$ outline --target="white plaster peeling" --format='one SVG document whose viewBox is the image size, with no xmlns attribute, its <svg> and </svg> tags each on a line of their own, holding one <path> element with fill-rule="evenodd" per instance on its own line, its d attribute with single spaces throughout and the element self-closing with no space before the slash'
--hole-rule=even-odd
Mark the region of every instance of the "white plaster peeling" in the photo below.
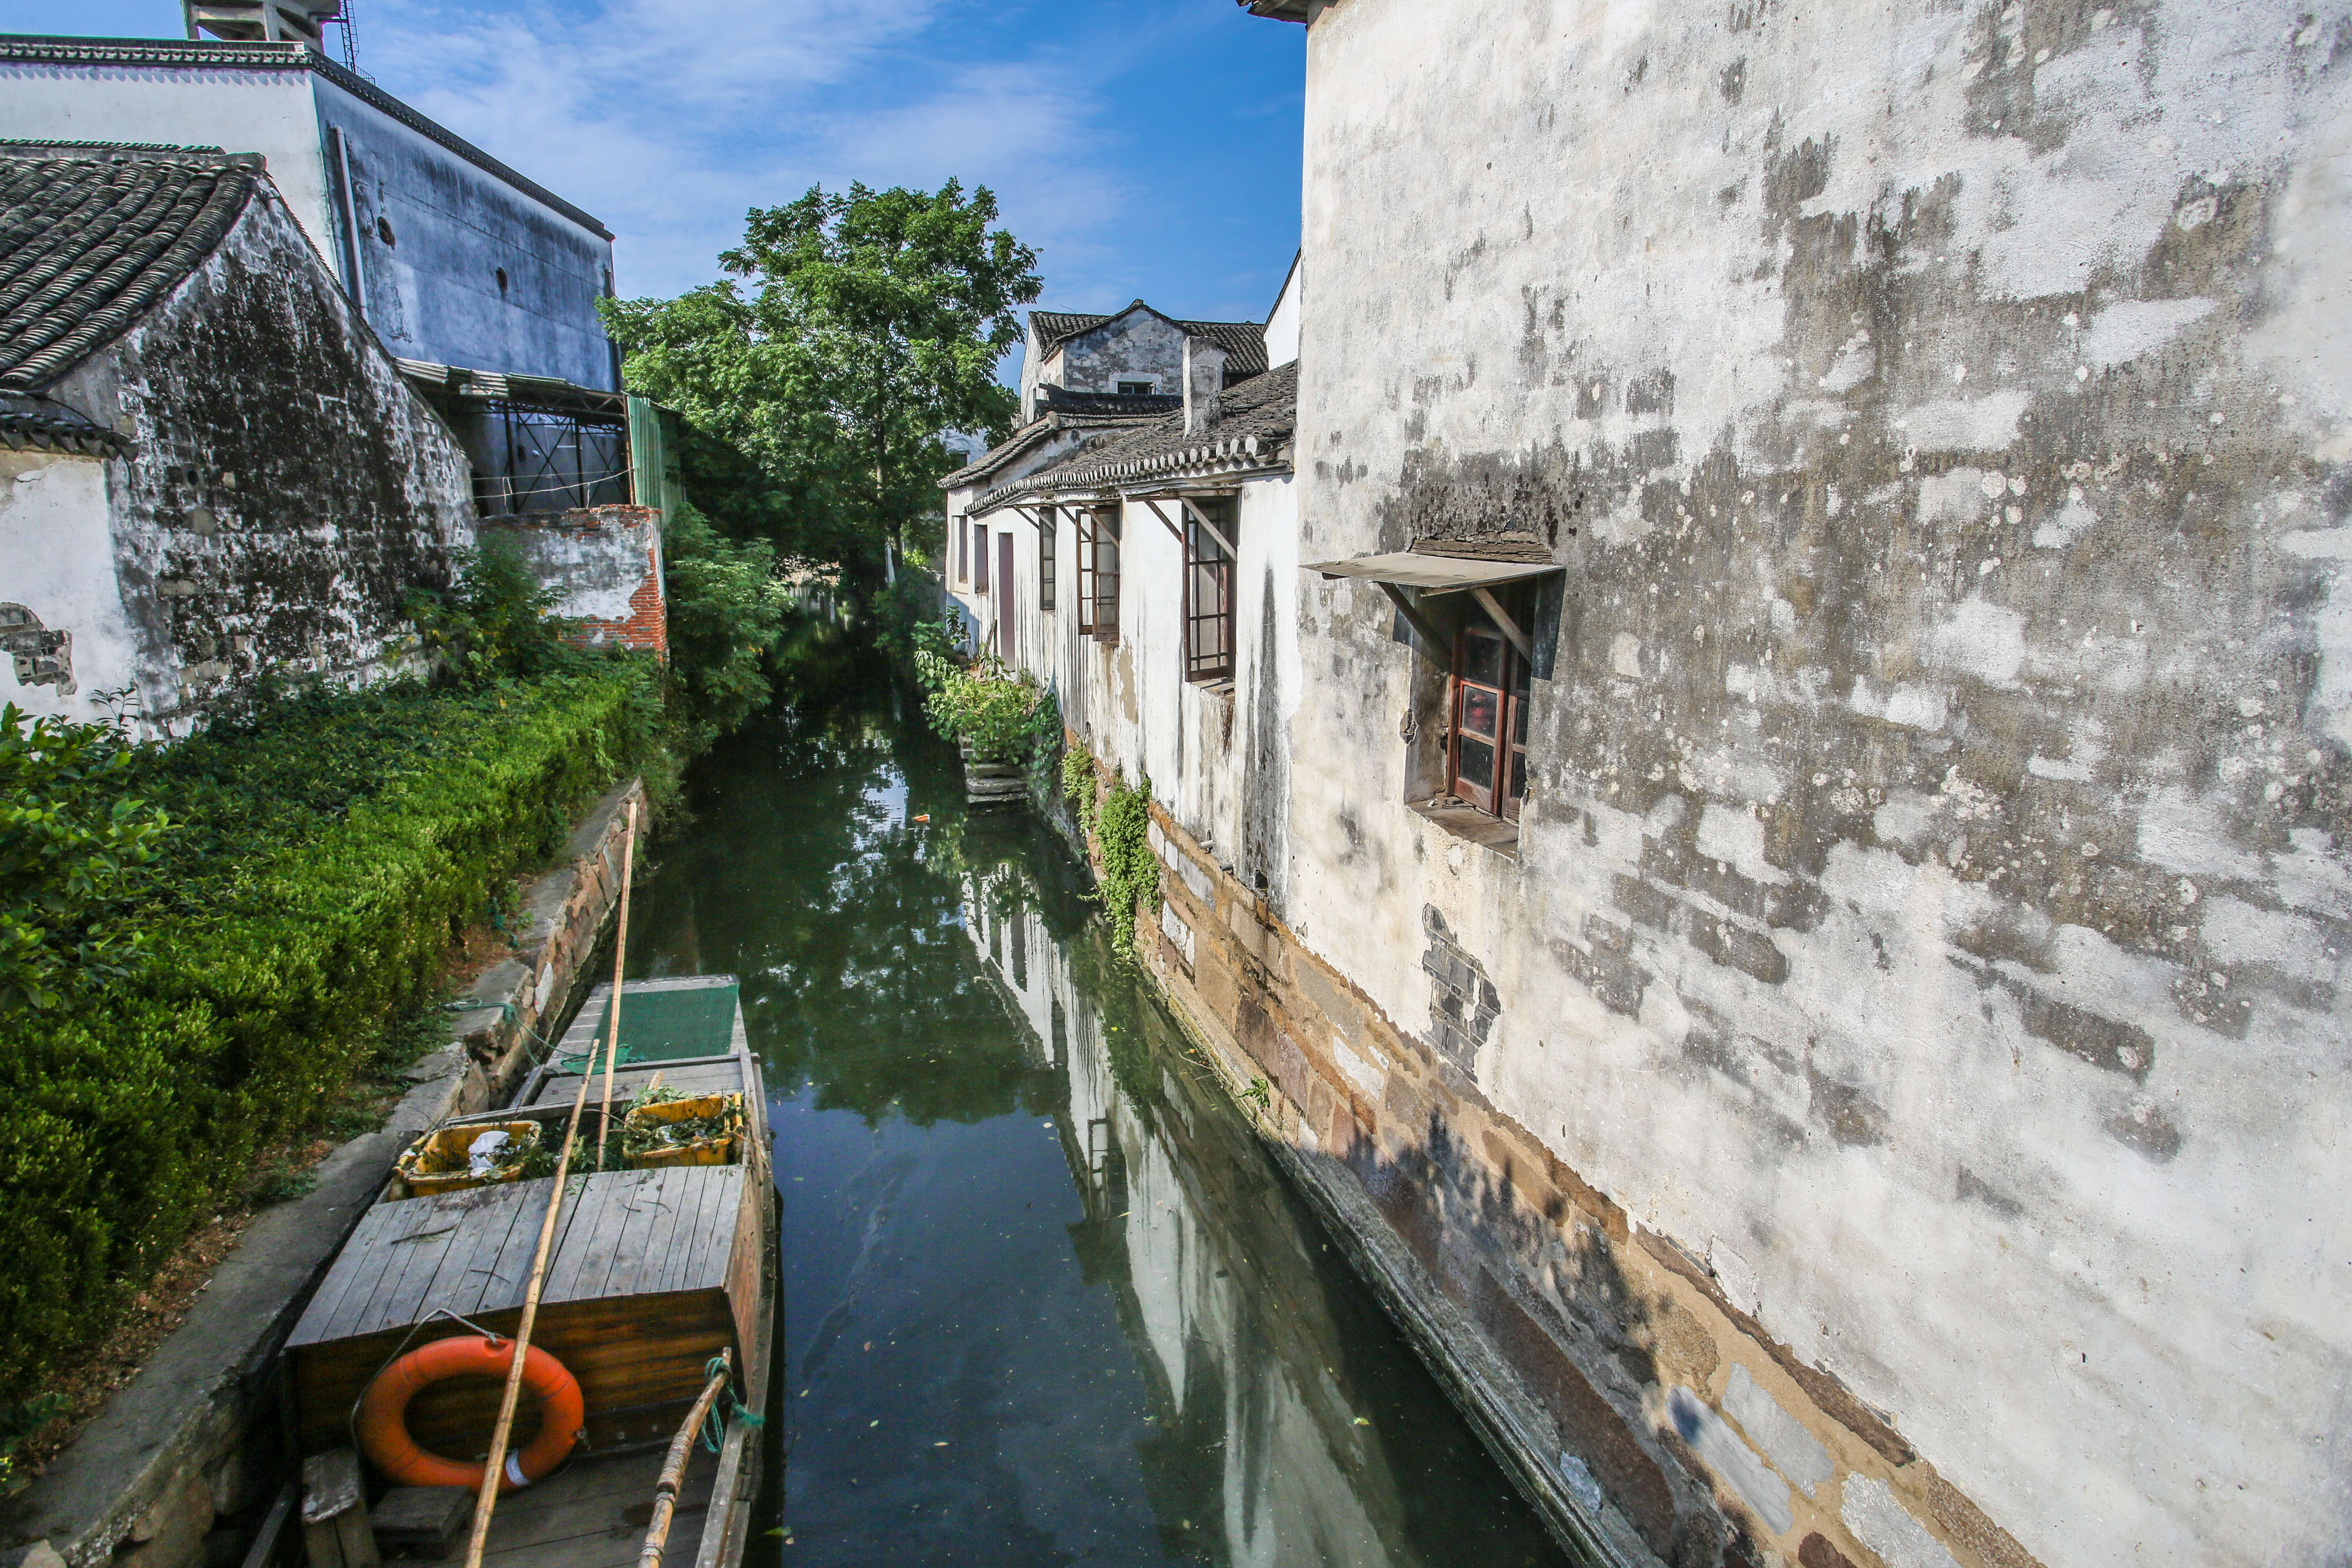
<svg viewBox="0 0 2352 1568">
<path fill-rule="evenodd" d="M 2099 312 L 2083 331 L 2076 350 L 2081 362 L 2099 370 L 2126 363 L 2162 346 L 2187 326 L 2212 311 L 2217 302 L 2211 299 L 2194 298 L 2118 302 Z"/>
<path fill-rule="evenodd" d="M 2232 897 L 2221 896 L 2205 902 L 2200 929 L 2207 952 L 2222 963 L 2262 963 L 2302 979 L 2333 981 L 2339 964 L 2326 957 L 2326 935 L 2321 928 L 2301 917 L 2256 908 Z"/>
<path fill-rule="evenodd" d="M 1882 694 L 1873 687 L 1866 677 L 1857 677 L 1848 702 L 1855 712 L 1897 724 L 1931 731 L 1943 729 L 1948 718 L 1948 698 L 1941 689 L 1914 683 L 1904 683 Z"/>
<path fill-rule="evenodd" d="M 1990 507 L 1984 472 L 1972 467 L 1959 467 L 1939 475 L 1928 475 L 1918 481 L 1918 518 L 1922 523 L 1945 522 L 1973 523 L 1982 517 Z"/>
<path fill-rule="evenodd" d="M 1611 657 L 1612 668 L 1618 675 L 1630 679 L 1638 679 L 1642 676 L 1641 660 L 1641 643 L 1632 634 L 1620 632 L 1612 638 Z"/>
<path fill-rule="evenodd" d="M 1776 885 L 1786 884 L 1790 879 L 1788 873 L 1767 858 L 1764 841 L 1764 824 L 1752 811 L 1712 802 L 1705 807 L 1695 841 L 1700 854 L 1728 863 L 1748 879 Z"/>
<path fill-rule="evenodd" d="M 2030 405 L 2030 394 L 2021 389 L 1995 393 L 1982 398 L 1948 400 L 1920 405 L 1895 424 L 1903 445 L 1920 451 L 1993 451 L 2005 449 L 2017 439 L 2019 420 Z"/>
<path fill-rule="evenodd" d="M 1835 1468 L 1827 1448 L 1755 1381 L 1744 1364 L 1734 1363 L 1726 1389 L 1723 1407 L 1759 1450 L 1810 1499 L 1815 1496 L 1818 1487 L 1830 1479 Z"/>
<path fill-rule="evenodd" d="M 2028 760 L 2027 772 L 2034 776 L 2059 782 L 2089 783 L 2095 778 L 2095 771 L 2087 762 L 2053 759 L 2036 753 Z"/>
<path fill-rule="evenodd" d="M 1695 1393 L 1677 1385 L 1668 1393 L 1667 1415 L 1681 1436 L 1722 1479 L 1775 1533 L 1786 1533 L 1795 1522 L 1787 1488 Z"/>
<path fill-rule="evenodd" d="M 2161 791 L 2143 808 L 2137 823 L 2137 840 L 2138 854 L 2145 859 L 2170 870 L 2194 875 L 2250 879 L 2262 875 L 2262 858 L 2233 844 L 2219 810 L 2211 804 L 2174 786 Z"/>
<path fill-rule="evenodd" d="M 1334 1030 L 1332 1037 L 1332 1049 L 1334 1060 L 1343 1075 L 1368 1100 L 1376 1105 L 1381 1102 L 1385 1090 L 1386 1072 L 1357 1052 L 1344 1036 Z"/>
<path fill-rule="evenodd" d="M 1961 1568 L 1952 1554 L 1924 1528 L 1895 1497 L 1885 1482 L 1871 1477 L 1853 1476 L 1845 1480 L 1840 1517 L 1858 1540 L 1879 1555 L 1889 1568 Z"/>
<path fill-rule="evenodd" d="M 1931 662 L 1944 668 L 1970 675 L 1995 686 L 2013 685 L 2025 658 L 2024 617 L 2020 613 L 1979 598 L 1970 598 L 1958 606 L 1951 616 L 1930 631 L 1926 650 Z"/>
</svg>

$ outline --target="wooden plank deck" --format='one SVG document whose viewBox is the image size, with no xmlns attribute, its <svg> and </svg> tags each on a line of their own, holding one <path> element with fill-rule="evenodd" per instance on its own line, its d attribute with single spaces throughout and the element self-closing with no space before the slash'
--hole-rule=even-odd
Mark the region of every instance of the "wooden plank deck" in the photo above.
<svg viewBox="0 0 2352 1568">
<path fill-rule="evenodd" d="M 365 1215 L 293 1331 L 289 1345 L 299 1347 L 418 1323 L 442 1310 L 470 1317 L 519 1307 L 552 1180 L 542 1178 L 378 1205 Z M 546 1304 L 620 1295 L 719 1288 L 726 1283 L 732 1237 L 712 1227 L 713 1215 L 732 1219 L 741 1207 L 745 1166 L 730 1165 L 605 1173 L 571 1178 L 574 1192 L 566 1203 L 542 1300 Z"/>
<path fill-rule="evenodd" d="M 536 1486 L 499 1500 L 483 1562 L 497 1568 L 635 1568 L 651 1514 L 654 1491 L 663 1457 L 659 1448 L 621 1454 L 585 1456 Z M 718 1462 L 698 1445 L 688 1468 L 665 1556 L 668 1563 L 692 1563 L 700 1543 Z"/>
</svg>

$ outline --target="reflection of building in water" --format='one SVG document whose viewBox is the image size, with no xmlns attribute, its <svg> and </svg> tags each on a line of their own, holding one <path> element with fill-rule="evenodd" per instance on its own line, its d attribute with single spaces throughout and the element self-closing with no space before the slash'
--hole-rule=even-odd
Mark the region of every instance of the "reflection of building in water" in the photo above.
<svg viewBox="0 0 2352 1568">
<path fill-rule="evenodd" d="M 1076 982 L 1072 953 L 1052 940 L 1011 868 L 997 868 L 966 881 L 966 929 L 992 979 L 1026 1026 L 1034 1053 L 1067 1079 L 1067 1110 L 1057 1119 L 1061 1146 L 1086 1212 L 1071 1235 L 1088 1279 L 1109 1285 L 1150 1394 L 1159 1436 L 1146 1440 L 1145 1468 L 1162 1527 L 1216 1533 L 1213 1541 L 1186 1540 L 1218 1563 L 1273 1564 L 1313 1560 L 1370 1566 L 1396 1562 L 1405 1533 L 1399 1491 L 1373 1427 L 1360 1425 L 1328 1348 L 1340 1336 L 1328 1321 L 1309 1252 L 1320 1241 L 1302 1230 L 1267 1164 L 1213 1096 L 1218 1091 L 1184 1076 L 1180 1040 L 1152 1014 L 1112 1032 L 1090 993 Z"/>
</svg>

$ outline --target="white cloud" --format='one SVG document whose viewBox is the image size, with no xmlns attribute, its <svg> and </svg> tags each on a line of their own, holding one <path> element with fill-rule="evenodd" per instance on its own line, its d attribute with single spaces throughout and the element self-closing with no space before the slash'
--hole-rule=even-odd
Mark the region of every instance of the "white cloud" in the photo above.
<svg viewBox="0 0 2352 1568">
<path fill-rule="evenodd" d="M 469 5 L 426 4 L 362 16 L 362 63 L 390 89 L 519 170 L 601 217 L 616 234 L 621 289 L 630 295 L 670 295 L 716 275 L 716 253 L 739 239 L 746 209 L 790 201 L 812 184 L 938 184 L 950 175 L 996 190 L 1013 232 L 1052 254 L 1055 281 L 1110 261 L 1110 233 L 1129 195 L 1103 147 L 1103 104 L 1045 58 L 972 61 L 938 0 L 599 0 L 567 9 L 540 0 L 488 16 Z"/>
</svg>

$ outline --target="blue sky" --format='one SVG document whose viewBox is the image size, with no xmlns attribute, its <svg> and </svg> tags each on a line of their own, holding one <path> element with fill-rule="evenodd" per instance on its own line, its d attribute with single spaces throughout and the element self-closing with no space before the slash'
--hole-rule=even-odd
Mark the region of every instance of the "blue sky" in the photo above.
<svg viewBox="0 0 2352 1568">
<path fill-rule="evenodd" d="M 996 191 L 1012 230 L 1040 250 L 1045 308 L 1108 310 L 1139 296 L 1171 314 L 1196 319 L 1263 319 L 1297 245 L 1304 27 L 1249 17 L 1230 0 L 354 0 L 360 65 L 383 86 L 601 217 L 616 233 L 622 292 L 671 295 L 715 275 L 715 254 L 739 236 L 745 208 L 791 200 L 813 184 L 937 184 L 950 175 Z M 178 0 L 0 0 L 0 32 L 180 37 Z"/>
</svg>

